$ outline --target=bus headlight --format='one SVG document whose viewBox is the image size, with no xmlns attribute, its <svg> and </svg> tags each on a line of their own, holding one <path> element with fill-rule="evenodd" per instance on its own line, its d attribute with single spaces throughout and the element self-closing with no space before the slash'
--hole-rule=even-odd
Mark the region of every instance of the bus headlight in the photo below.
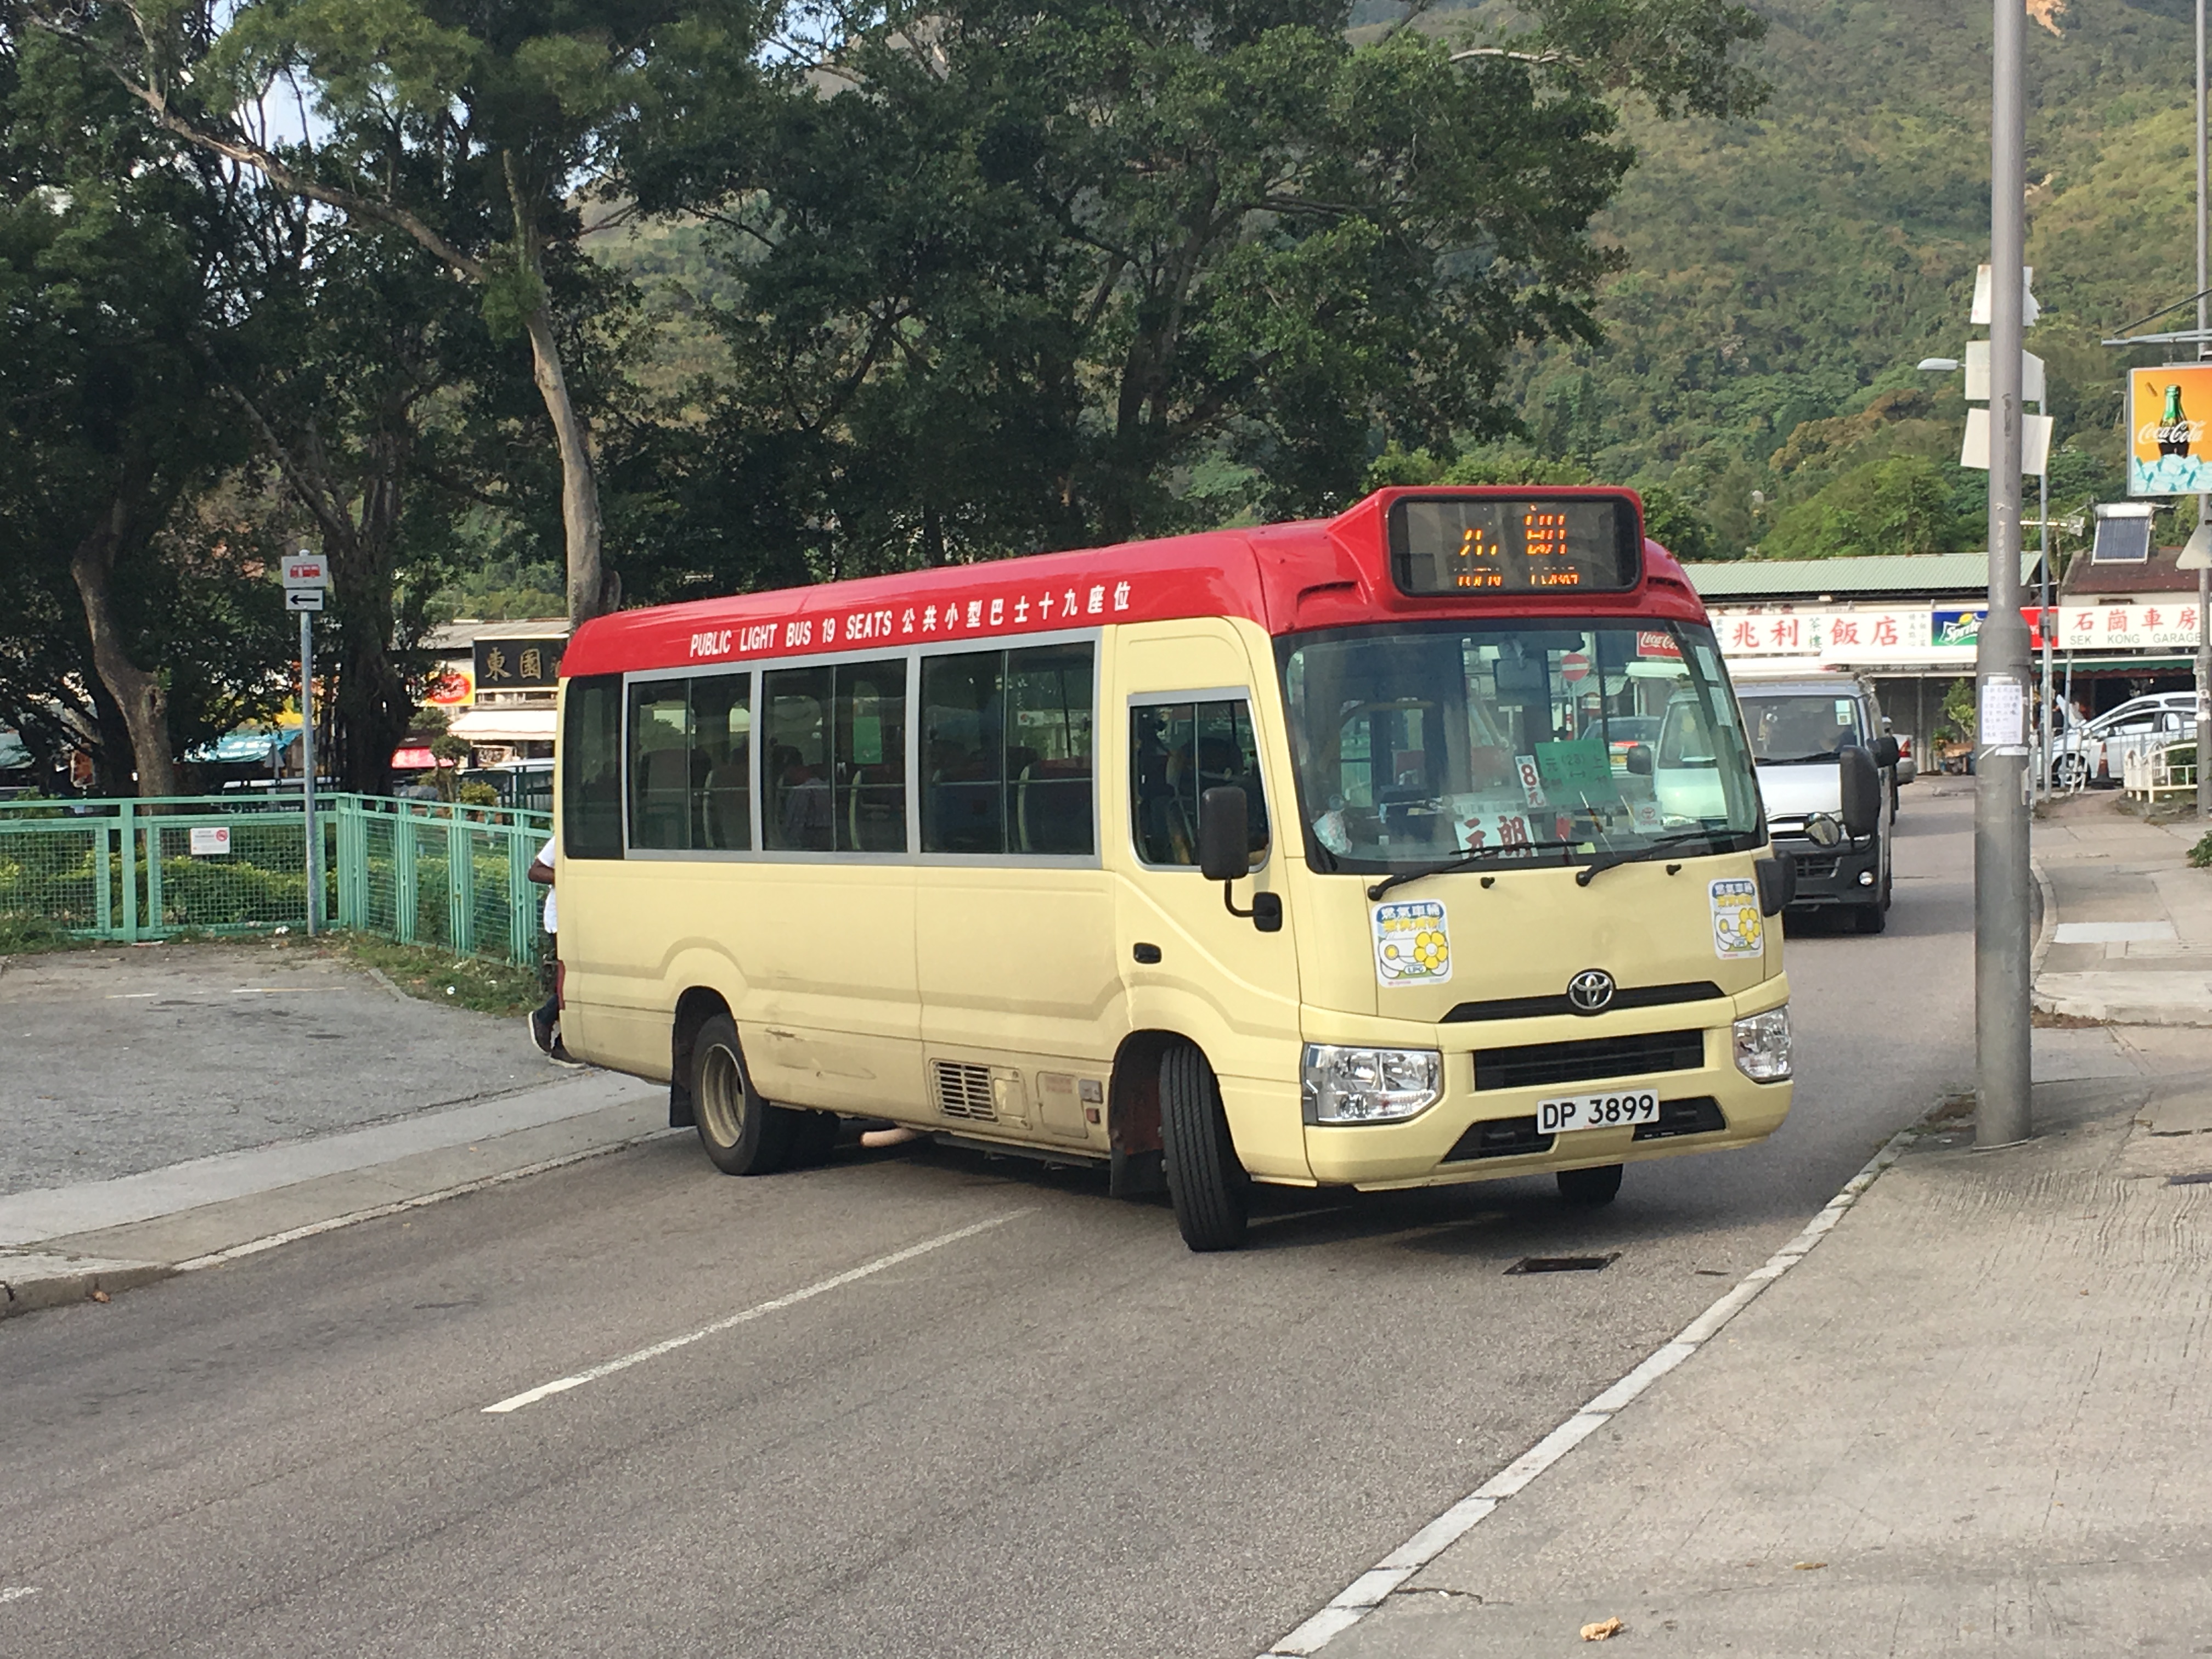
<svg viewBox="0 0 2212 1659">
<path fill-rule="evenodd" d="M 1401 1121 L 1414 1117 L 1435 1103 L 1441 1095 L 1442 1057 L 1438 1051 L 1306 1044 L 1301 1073 L 1304 1121 L 1319 1124 Z"/>
<path fill-rule="evenodd" d="M 1735 1060 L 1739 1070 L 1753 1080 L 1765 1082 L 1784 1080 L 1791 1076 L 1791 1036 L 1786 1006 L 1736 1020 L 1733 1027 Z"/>
</svg>

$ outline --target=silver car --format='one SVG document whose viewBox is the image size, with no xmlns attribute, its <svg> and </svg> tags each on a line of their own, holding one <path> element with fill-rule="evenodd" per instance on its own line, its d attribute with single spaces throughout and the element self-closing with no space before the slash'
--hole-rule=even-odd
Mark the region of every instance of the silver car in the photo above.
<svg viewBox="0 0 2212 1659">
<path fill-rule="evenodd" d="M 2106 714 L 2073 726 L 2055 738 L 2049 774 L 2054 787 L 2074 788 L 2086 784 L 2118 786 L 2122 779 L 2125 757 L 2169 743 L 2193 739 L 2196 730 L 2196 699 L 2193 691 L 2154 693 L 2134 698 Z"/>
</svg>

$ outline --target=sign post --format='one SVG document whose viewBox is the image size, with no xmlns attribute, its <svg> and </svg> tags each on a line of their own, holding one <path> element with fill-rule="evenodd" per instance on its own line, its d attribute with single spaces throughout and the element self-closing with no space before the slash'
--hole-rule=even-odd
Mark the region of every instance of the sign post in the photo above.
<svg viewBox="0 0 2212 1659">
<path fill-rule="evenodd" d="M 315 813 L 315 775 L 313 639 L 313 614 L 323 609 L 326 573 L 321 558 L 302 554 L 286 560 L 283 577 L 288 608 L 299 612 L 300 629 L 303 836 L 307 892 L 306 931 L 310 939 L 317 935 L 320 896 L 318 872 L 319 842 Z"/>
</svg>

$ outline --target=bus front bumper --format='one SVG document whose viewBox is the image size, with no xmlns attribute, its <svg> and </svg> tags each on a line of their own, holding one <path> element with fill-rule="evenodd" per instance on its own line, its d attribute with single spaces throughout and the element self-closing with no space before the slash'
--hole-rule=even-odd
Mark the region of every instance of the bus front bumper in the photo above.
<svg viewBox="0 0 2212 1659">
<path fill-rule="evenodd" d="M 1304 1124 L 1305 1150 L 1312 1176 L 1318 1183 L 1376 1189 L 1460 1183 L 1547 1171 L 1623 1163 L 1753 1145 L 1779 1127 L 1791 1104 L 1791 1081 L 1754 1082 L 1735 1064 L 1734 1021 L 1787 1003 L 1772 994 L 1753 994 L 1717 1005 L 1727 1013 L 1715 1024 L 1716 1004 L 1696 1005 L 1695 1010 L 1702 1047 L 1702 1064 L 1516 1088 L 1477 1088 L 1476 1050 L 1470 1046 L 1444 1049 L 1445 1097 L 1419 1115 L 1403 1123 Z M 1660 1097 L 1657 1122 L 1547 1135 L 1539 1132 L 1538 1103 L 1565 1096 L 1650 1090 Z M 1571 1047 L 1571 1043 L 1520 1043 L 1494 1027 L 1483 1036 L 1482 1049 L 1535 1054 Z M 1444 1027 L 1442 1034 L 1466 1043 L 1466 1027 Z"/>
</svg>

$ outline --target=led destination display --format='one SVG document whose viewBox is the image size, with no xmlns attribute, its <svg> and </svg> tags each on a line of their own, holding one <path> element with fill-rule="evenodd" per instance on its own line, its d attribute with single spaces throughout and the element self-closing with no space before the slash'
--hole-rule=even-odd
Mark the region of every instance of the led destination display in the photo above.
<svg viewBox="0 0 2212 1659">
<path fill-rule="evenodd" d="M 1623 592 L 1634 586 L 1640 572 L 1639 532 L 1635 512 L 1628 499 L 1600 495 L 1410 499 L 1393 502 L 1389 518 L 1392 573 L 1399 588 L 1408 595 L 1537 593 L 1568 591 Z"/>
</svg>

